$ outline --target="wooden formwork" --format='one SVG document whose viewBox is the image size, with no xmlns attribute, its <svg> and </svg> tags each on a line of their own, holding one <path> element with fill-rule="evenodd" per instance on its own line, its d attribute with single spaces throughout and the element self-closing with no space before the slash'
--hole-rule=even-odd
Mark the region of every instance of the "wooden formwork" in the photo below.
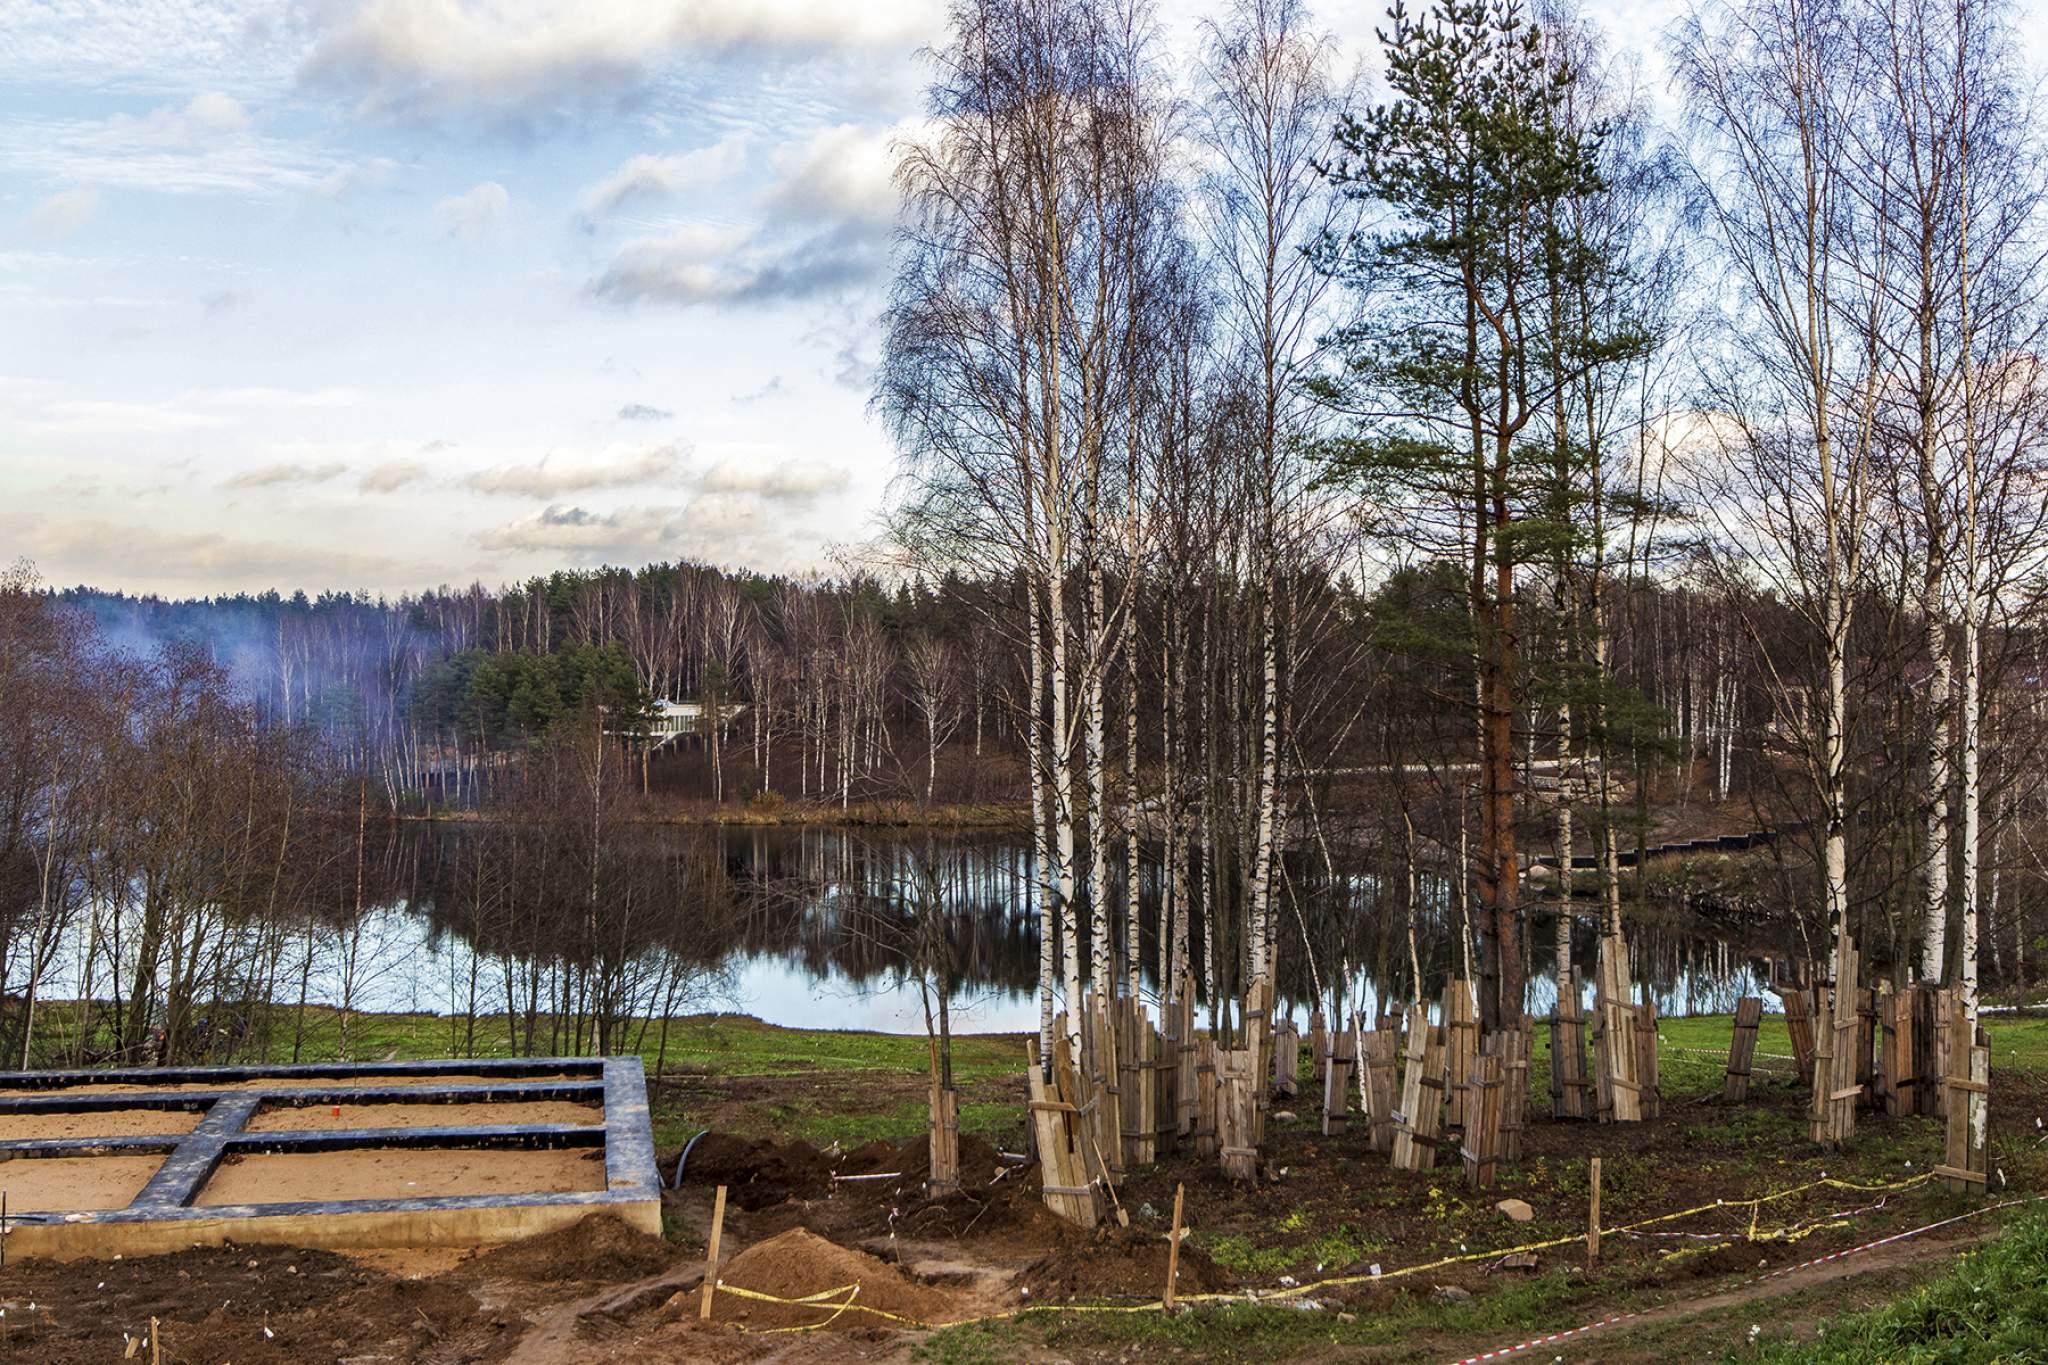
<svg viewBox="0 0 2048 1365">
<path fill-rule="evenodd" d="M 1086 1152 L 1088 1116 L 1066 1096 L 1078 1085 L 1070 1062 L 1060 1060 L 1065 1044 L 1057 1040 L 1051 1078 L 1041 1064 L 1037 1039 L 1027 1040 L 1027 1108 L 1031 1118 L 1042 1172 L 1042 1199 L 1053 1214 L 1084 1228 L 1093 1228 L 1100 1219 L 1099 1194 Z"/>
<path fill-rule="evenodd" d="M 1108 1000 L 1099 991 L 1086 999 L 1082 1016 L 1082 1059 L 1081 1078 L 1087 1088 L 1076 1102 L 1087 1105 L 1093 1118 L 1088 1136 L 1090 1153 L 1113 1182 L 1121 1179 L 1125 1169 L 1120 1075 L 1115 1026 Z"/>
<path fill-rule="evenodd" d="M 1384 1154 L 1393 1151 L 1395 1130 L 1395 1113 L 1398 1094 L 1398 1057 L 1399 1035 L 1396 1029 L 1382 1028 L 1365 1033 L 1363 1058 L 1366 1110 L 1370 1117 L 1373 1149 Z"/>
<path fill-rule="evenodd" d="M 1744 996 L 1738 1000 L 1730 1051 L 1722 1095 L 1725 1101 L 1738 1103 L 1746 1100 L 1753 1075 L 1755 1050 L 1763 1003 L 1760 997 Z"/>
<path fill-rule="evenodd" d="M 1293 1100 L 1299 1093 L 1300 1036 L 1292 1019 L 1284 1019 L 1276 1025 L 1274 1035 L 1272 1083 L 1274 1092 L 1282 1099 Z"/>
<path fill-rule="evenodd" d="M 1812 1140 L 1828 1150 L 1838 1148 L 1854 1133 L 1857 1103 L 1864 1089 L 1857 1077 L 1859 1021 L 1858 986 L 1860 958 L 1853 940 L 1845 931 L 1838 936 L 1834 957 L 1834 981 L 1818 989 L 1814 1031 L 1815 1043 L 1813 1080 L 1809 1108 L 1809 1123 Z"/>
<path fill-rule="evenodd" d="M 1122 1077 L 1119 1104 L 1124 1167 L 1152 1164 L 1157 1158 L 1159 1037 L 1141 1000 L 1135 997 L 1122 997 L 1111 1014 L 1117 1022 L 1115 1043 Z"/>
<path fill-rule="evenodd" d="M 1487 1041 L 1493 1046 L 1474 1059 L 1463 1087 L 1467 1100 L 1461 1152 L 1467 1181 L 1473 1188 L 1485 1189 L 1493 1185 L 1499 1150 L 1504 1084 L 1499 1045 L 1508 1035 L 1496 1035 Z"/>
<path fill-rule="evenodd" d="M 1950 1071 L 1946 1078 L 1946 1142 L 1944 1163 L 1935 1170 L 1948 1190 L 1957 1193 L 1983 1193 L 1988 1187 L 1988 1105 L 1991 1055 L 1964 1002 L 1959 998 L 1951 1001 L 1949 1033 L 1953 1044 Z"/>
<path fill-rule="evenodd" d="M 1322 1130 L 1326 1136 L 1342 1132 L 1346 1129 L 1350 1081 L 1356 1059 L 1354 1053 L 1356 1035 L 1352 1030 L 1341 1027 L 1334 1031 L 1331 1040 L 1332 1052 L 1326 1074 L 1323 1103 Z"/>
<path fill-rule="evenodd" d="M 1309 1030 L 1309 1041 L 1314 1081 L 1319 1090 L 1323 1085 L 1327 1071 L 1329 1038 L 1325 1016 L 1319 1008 L 1311 1012 Z"/>
<path fill-rule="evenodd" d="M 1224 1175 L 1232 1180 L 1253 1184 L 1257 1177 L 1258 1092 L 1264 1089 L 1260 1083 L 1263 1072 L 1256 1048 L 1216 1049 L 1217 1094 L 1218 1150 Z"/>
<path fill-rule="evenodd" d="M 1580 1119 L 1593 1117 L 1596 1107 L 1592 1093 L 1594 1084 L 1587 1074 L 1586 1043 L 1586 1023 L 1582 1001 L 1583 975 L 1574 967 L 1559 986 L 1556 1010 L 1548 1019 L 1551 1044 L 1551 1093 L 1553 1118 Z"/>
<path fill-rule="evenodd" d="M 1476 998 L 1470 980 L 1453 978 L 1444 988 L 1441 1005 L 1441 1025 L 1445 1032 L 1445 1059 L 1446 1098 L 1449 1108 L 1447 1122 L 1450 1128 L 1462 1128 L 1465 1120 L 1465 1086 L 1470 1074 L 1472 1061 L 1479 1053 L 1479 1024 Z"/>
<path fill-rule="evenodd" d="M 1406 1063 L 1402 1080 L 1401 1107 L 1394 1115 L 1393 1165 L 1399 1169 L 1420 1170 L 1434 1167 L 1443 1111 L 1442 1045 L 1441 1032 L 1429 1024 L 1427 1005 L 1418 1002 L 1409 1009 Z"/>
</svg>

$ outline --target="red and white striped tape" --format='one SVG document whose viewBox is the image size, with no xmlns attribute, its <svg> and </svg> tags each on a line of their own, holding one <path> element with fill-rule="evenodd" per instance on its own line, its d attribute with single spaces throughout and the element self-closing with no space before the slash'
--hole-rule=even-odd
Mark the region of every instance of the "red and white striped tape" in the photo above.
<svg viewBox="0 0 2048 1365">
<path fill-rule="evenodd" d="M 1715 1291 L 1719 1294 L 1746 1287 L 1918 1236 L 1931 1231 L 1999 1210 L 2033 1202 L 2034 1197 L 2009 1200 L 1772 1271 Z M 1532 1349 L 1557 1343 L 1642 1316 L 1642 1311 L 1612 1316 L 1571 1329 L 1502 1347 L 1455 1361 L 1450 1365 L 1478 1365 L 1482 1362 L 1502 1360 Z"/>
</svg>

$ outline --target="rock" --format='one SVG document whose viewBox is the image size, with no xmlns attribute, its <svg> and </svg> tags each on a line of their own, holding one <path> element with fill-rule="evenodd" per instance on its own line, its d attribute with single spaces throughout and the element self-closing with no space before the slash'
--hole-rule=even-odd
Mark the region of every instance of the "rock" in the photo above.
<svg viewBox="0 0 2048 1365">
<path fill-rule="evenodd" d="M 1289 1110 L 1279 1110 L 1274 1112 L 1272 1116 L 1275 1122 L 1288 1123 L 1297 1122 L 1298 1116 L 1296 1112 Z"/>
<path fill-rule="evenodd" d="M 1534 1209 L 1525 1201 L 1515 1198 L 1508 1198 L 1498 1202 L 1495 1208 L 1516 1223 L 1527 1223 L 1534 1219 Z"/>
<path fill-rule="evenodd" d="M 1534 1272 L 1539 1267 L 1540 1259 L 1535 1252 L 1522 1251 L 1508 1254 L 1490 1267 L 1490 1271 L 1519 1270 Z"/>
<path fill-rule="evenodd" d="M 1469 1301 L 1473 1296 L 1469 1291 L 1457 1286 L 1440 1286 L 1435 1287 L 1433 1297 L 1440 1301 L 1454 1302 L 1459 1301 Z"/>
<path fill-rule="evenodd" d="M 1149 1218 L 1157 1217 L 1156 1210 L 1148 1202 L 1140 1205 L 1138 1212 L 1142 1217 Z"/>
<path fill-rule="evenodd" d="M 1346 1324 L 1356 1323 L 1357 1318 L 1355 1313 L 1340 1311 L 1336 1316 L 1336 1319 L 1339 1323 Z"/>
</svg>

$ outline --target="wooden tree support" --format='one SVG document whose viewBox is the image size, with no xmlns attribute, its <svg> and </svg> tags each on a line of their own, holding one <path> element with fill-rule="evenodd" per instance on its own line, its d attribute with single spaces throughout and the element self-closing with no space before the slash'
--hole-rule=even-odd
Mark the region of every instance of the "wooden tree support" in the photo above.
<svg viewBox="0 0 2048 1365">
<path fill-rule="evenodd" d="M 1780 990 L 1790 1040 L 1801 1083 L 1811 1086 L 1815 1062 L 1814 988 L 1801 983 Z"/>
<path fill-rule="evenodd" d="M 1935 1172 L 1950 1192 L 1981 1194 L 1988 1188 L 1988 1115 L 1990 1052 L 1980 1031 L 1975 1029 L 1966 1006 L 1958 998 L 1951 1003 L 1950 1037 L 1958 1043 L 1953 1049 L 1951 1071 L 1945 1082 L 1947 1118 L 1945 1161 Z M 1959 1045 L 1962 1040 L 1970 1040 L 1967 1047 Z"/>
<path fill-rule="evenodd" d="M 1217 1048 L 1213 1038 L 1205 1030 L 1198 1035 L 1195 1067 L 1196 1081 L 1194 1088 L 1196 1100 L 1195 1121 L 1193 1132 L 1196 1156 L 1204 1161 L 1213 1158 L 1218 1154 L 1218 1099 Z"/>
<path fill-rule="evenodd" d="M 1560 1119 L 1584 1119 L 1593 1117 L 1596 1111 L 1592 1081 L 1587 1074 L 1586 1045 L 1586 1022 L 1582 1005 L 1583 981 L 1581 973 L 1574 968 L 1559 986 L 1556 1011 L 1548 1018 L 1551 1044 L 1551 1096 L 1553 1117 Z"/>
<path fill-rule="evenodd" d="M 1322 1010 L 1318 1009 L 1311 1012 L 1309 1040 L 1314 1079 L 1318 1087 L 1323 1085 L 1327 1071 L 1329 1042 L 1326 1020 Z"/>
<path fill-rule="evenodd" d="M 1655 1119 L 1661 1112 L 1658 1023 L 1656 1004 L 1646 983 L 1642 989 L 1642 1003 L 1635 1008 L 1634 1026 L 1637 1051 L 1637 1076 L 1640 1117 L 1645 1120 Z"/>
<path fill-rule="evenodd" d="M 1476 1189 L 1490 1188 L 1494 1182 L 1499 1146 L 1503 1094 L 1505 1086 L 1501 1061 L 1497 1050 L 1475 1058 L 1464 1088 L 1467 1096 L 1466 1116 L 1461 1153 L 1468 1185 Z"/>
<path fill-rule="evenodd" d="M 1276 1027 L 1274 1033 L 1272 1087 L 1274 1093 L 1282 1099 L 1292 1101 L 1299 1093 L 1300 1035 L 1292 1019 L 1283 1019 Z"/>
<path fill-rule="evenodd" d="M 1465 1087 L 1473 1062 L 1479 1052 L 1479 1024 L 1476 999 L 1471 982 L 1465 979 L 1451 979 L 1444 988 L 1441 1007 L 1441 1023 L 1445 1033 L 1445 1057 L 1446 1099 L 1449 1106 L 1448 1126 L 1461 1129 L 1465 1122 Z"/>
<path fill-rule="evenodd" d="M 1124 1168 L 1152 1164 L 1156 1159 L 1158 1118 L 1157 1079 L 1158 1036 L 1141 1001 L 1132 996 L 1116 1000 L 1114 1016 L 1117 1020 L 1116 1040 L 1122 1080 L 1119 1109 Z"/>
<path fill-rule="evenodd" d="M 1349 1088 L 1356 1059 L 1354 1053 L 1356 1036 L 1351 1030 L 1339 1027 L 1331 1038 L 1332 1051 L 1326 1074 L 1323 1102 L 1322 1131 L 1327 1136 L 1345 1131 L 1347 1123 Z"/>
<path fill-rule="evenodd" d="M 1224 1175 L 1235 1182 L 1254 1183 L 1257 1176 L 1258 1133 L 1258 1094 L 1263 1073 L 1256 1048 L 1215 1050 L 1217 1089 L 1218 1150 Z"/>
<path fill-rule="evenodd" d="M 1372 1149 L 1383 1154 L 1391 1153 L 1394 1145 L 1396 1104 L 1398 1096 L 1398 1057 L 1399 1035 L 1397 1029 L 1384 1028 L 1364 1033 L 1364 1076 L 1367 1114 L 1371 1117 Z"/>
<path fill-rule="evenodd" d="M 1529 1076 L 1533 1039 L 1533 1023 L 1525 1017 L 1513 1027 L 1502 1031 L 1486 1041 L 1497 1046 L 1503 1074 L 1503 1087 L 1500 1104 L 1498 1153 L 1501 1158 L 1511 1164 L 1519 1164 L 1522 1157 L 1522 1145 L 1529 1107 Z"/>
<path fill-rule="evenodd" d="M 1596 988 L 1594 1046 L 1597 1116 L 1601 1122 L 1637 1122 L 1643 1117 L 1640 1075 L 1641 1049 L 1636 1037 L 1635 1011 L 1629 1003 L 1631 993 L 1628 981 L 1626 940 L 1619 934 L 1607 934 L 1601 940 Z"/>
<path fill-rule="evenodd" d="M 1089 1089 L 1079 1102 L 1092 1105 L 1091 1157 L 1101 1165 L 1110 1180 L 1121 1180 L 1125 1169 L 1122 1078 L 1118 1063 L 1118 1040 L 1113 1013 L 1107 998 L 1098 992 L 1090 996 L 1084 1009 L 1082 1027 L 1084 1074 Z"/>
<path fill-rule="evenodd" d="M 1441 1131 L 1443 1102 L 1442 1045 L 1438 1032 L 1429 1025 L 1427 1006 L 1419 1002 L 1410 1007 L 1408 1022 L 1408 1049 L 1402 1084 L 1401 1107 L 1393 1114 L 1392 1164 L 1399 1169 L 1422 1170 L 1434 1167 L 1436 1159 L 1436 1143 Z"/>
<path fill-rule="evenodd" d="M 930 1122 L 929 1135 L 930 1171 L 927 1183 L 927 1195 L 934 1199 L 960 1193 L 958 1111 L 958 1092 L 950 1087 L 942 1087 L 935 1078 L 930 1087 Z"/>
<path fill-rule="evenodd" d="M 1070 1062 L 1063 1061 L 1064 1043 L 1055 1043 L 1054 1077 L 1049 1082 L 1040 1063 L 1037 1039 L 1027 1040 L 1027 1068 L 1028 1110 L 1035 1134 L 1042 1171 L 1042 1200 L 1055 1215 L 1084 1228 L 1094 1228 L 1100 1220 L 1100 1205 L 1096 1182 L 1091 1173 L 1083 1133 L 1090 1117 L 1060 1095 L 1062 1088 L 1078 1088 Z"/>
<path fill-rule="evenodd" d="M 1194 1020 L 1195 991 L 1192 975 L 1184 973 L 1175 1002 L 1175 1073 L 1176 1129 L 1179 1137 L 1192 1140 L 1195 1133 L 1200 1102 L 1198 1096 L 1198 1043 Z"/>
<path fill-rule="evenodd" d="M 1857 1103 L 1865 1089 L 1857 1076 L 1860 1023 L 1858 1002 L 1860 958 L 1853 940 L 1845 933 L 1839 934 L 1834 957 L 1835 981 L 1818 990 L 1815 1023 L 1814 1077 L 1809 1108 L 1810 1132 L 1813 1141 L 1828 1150 L 1838 1149 L 1854 1133 Z"/>
<path fill-rule="evenodd" d="M 1732 1039 L 1723 1090 L 1724 1102 L 1742 1103 L 1747 1098 L 1753 1073 L 1755 1050 L 1763 1003 L 1760 997 L 1744 996 L 1738 1000 Z"/>
</svg>

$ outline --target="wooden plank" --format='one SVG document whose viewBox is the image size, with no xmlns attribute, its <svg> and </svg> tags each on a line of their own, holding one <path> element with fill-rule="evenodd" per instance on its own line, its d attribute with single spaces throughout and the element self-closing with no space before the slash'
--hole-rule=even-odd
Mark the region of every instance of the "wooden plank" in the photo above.
<svg viewBox="0 0 2048 1365">
<path fill-rule="evenodd" d="M 1723 1092 L 1724 1101 L 1737 1104 L 1746 1100 L 1751 1082 L 1757 1036 L 1762 1014 L 1761 997 L 1745 996 L 1738 1000 Z"/>
</svg>

